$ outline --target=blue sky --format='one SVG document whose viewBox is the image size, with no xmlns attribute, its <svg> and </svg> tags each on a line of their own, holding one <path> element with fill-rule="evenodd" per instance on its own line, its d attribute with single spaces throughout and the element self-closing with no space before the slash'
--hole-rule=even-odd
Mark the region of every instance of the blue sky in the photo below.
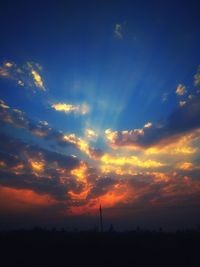
<svg viewBox="0 0 200 267">
<path fill-rule="evenodd" d="M 47 206 L 46 202 L 50 197 L 49 216 L 56 206 L 60 207 L 56 221 L 83 216 L 94 213 L 101 201 L 107 211 L 107 219 L 118 221 L 122 213 L 124 217 L 124 225 L 132 221 L 133 215 L 139 210 L 138 220 L 144 217 L 146 208 L 154 210 L 156 205 L 156 219 L 171 205 L 170 196 L 176 205 L 181 205 L 187 209 L 194 208 L 199 202 L 198 196 L 199 192 L 199 135 L 200 123 L 199 118 L 200 94 L 200 55 L 199 51 L 200 35 L 199 1 L 44 1 L 3 1 L 0 13 L 1 29 L 0 70 L 1 128 L 2 140 L 7 140 L 7 147 L 1 142 L 1 177 L 0 189 L 9 202 L 0 207 L 0 212 L 5 215 L 5 209 L 9 210 L 9 216 L 14 217 L 12 202 L 17 200 L 11 196 L 23 195 L 23 189 L 25 206 L 21 207 L 23 215 L 34 216 L 27 212 L 27 207 L 33 204 L 37 211 L 34 217 L 36 222 L 42 209 Z M 29 191 L 38 202 L 25 198 Z M 66 157 L 66 162 L 70 162 L 65 169 L 60 156 Z M 12 151 L 12 141 L 18 147 L 20 152 Z M 19 178 L 26 174 L 30 176 L 21 183 Z M 124 206 L 131 212 L 124 213 Z M 188 224 L 192 226 L 194 215 Z M 60 199 L 56 188 L 60 188 Z M 43 185 L 36 185 L 39 179 Z M 8 181 L 5 177 L 13 177 Z M 114 214 L 111 219 L 108 214 Z"/>
</svg>

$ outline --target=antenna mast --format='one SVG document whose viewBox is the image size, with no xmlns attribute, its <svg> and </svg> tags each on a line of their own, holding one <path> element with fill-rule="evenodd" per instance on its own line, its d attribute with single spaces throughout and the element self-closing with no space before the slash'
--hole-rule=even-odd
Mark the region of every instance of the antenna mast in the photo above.
<svg viewBox="0 0 200 267">
<path fill-rule="evenodd" d="M 103 225 L 102 212 L 101 203 L 100 206 L 99 210 L 100 214 L 100 231 L 102 234 L 103 230 Z"/>
</svg>

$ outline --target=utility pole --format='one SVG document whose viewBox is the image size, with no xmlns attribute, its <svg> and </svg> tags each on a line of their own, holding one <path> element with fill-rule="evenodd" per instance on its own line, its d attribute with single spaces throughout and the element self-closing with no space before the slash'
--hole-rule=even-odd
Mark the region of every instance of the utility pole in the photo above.
<svg viewBox="0 0 200 267">
<path fill-rule="evenodd" d="M 103 223 L 102 212 L 101 203 L 100 206 L 99 210 L 100 214 L 100 231 L 102 234 L 103 230 Z"/>
</svg>

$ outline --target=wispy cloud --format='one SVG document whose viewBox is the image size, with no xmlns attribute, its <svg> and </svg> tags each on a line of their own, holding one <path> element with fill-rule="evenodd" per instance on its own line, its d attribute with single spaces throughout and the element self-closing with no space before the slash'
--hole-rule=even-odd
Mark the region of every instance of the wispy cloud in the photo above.
<svg viewBox="0 0 200 267">
<path fill-rule="evenodd" d="M 163 93 L 161 98 L 162 100 L 162 102 L 166 102 L 168 99 L 169 93 Z"/>
<path fill-rule="evenodd" d="M 2 100 L 0 100 L 0 120 L 7 124 L 9 124 L 13 126 L 13 127 L 22 128 L 26 130 L 35 136 L 49 140 L 55 141 L 58 145 L 67 146 L 71 145 L 91 158 L 96 158 L 103 153 L 100 150 L 92 148 L 87 141 L 83 138 L 79 137 L 74 134 L 64 134 L 63 132 L 55 130 L 48 125 L 48 122 L 44 121 L 34 122 L 27 117 L 25 113 L 20 110 L 11 108 Z"/>
<path fill-rule="evenodd" d="M 36 87 L 39 88 L 44 91 L 46 90 L 44 86 L 44 83 L 41 76 L 37 70 L 36 72 L 36 68 L 38 68 L 38 70 L 41 70 L 40 66 L 39 68 L 37 63 L 36 65 L 35 63 L 35 67 L 33 63 L 28 62 L 27 64 L 30 69 L 30 71 L 31 73 Z"/>
<path fill-rule="evenodd" d="M 200 86 L 200 67 L 199 65 L 197 72 L 194 76 L 194 84 L 196 87 Z"/>
<path fill-rule="evenodd" d="M 176 93 L 178 96 L 182 96 L 182 95 L 186 94 L 187 91 L 185 86 L 181 84 L 180 84 L 177 86 Z"/>
<path fill-rule="evenodd" d="M 56 104 L 52 104 L 51 107 L 57 111 L 68 113 L 73 113 L 82 115 L 86 115 L 89 111 L 89 106 L 86 104 L 79 105 L 75 105 L 64 103 L 54 103 Z"/>
<path fill-rule="evenodd" d="M 122 24 L 117 23 L 116 25 L 115 23 L 115 27 L 114 31 L 115 37 L 119 39 L 123 39 L 123 37 Z"/>
<path fill-rule="evenodd" d="M 98 136 L 98 133 L 97 133 L 93 130 L 89 128 L 88 128 L 86 129 L 85 130 L 85 135 L 87 139 L 92 140 L 96 140 Z"/>
<path fill-rule="evenodd" d="M 186 104 L 186 101 L 179 101 L 179 106 L 182 107 Z"/>
<path fill-rule="evenodd" d="M 23 65 L 19 65 L 13 62 L 5 61 L 0 68 L 0 76 L 5 78 L 10 79 L 16 83 L 16 85 L 18 85 L 22 87 L 35 88 L 40 89 L 38 90 L 44 91 L 46 90 L 43 79 L 42 80 L 41 72 L 42 68 L 41 67 L 38 63 L 28 62 L 24 63 Z"/>
</svg>

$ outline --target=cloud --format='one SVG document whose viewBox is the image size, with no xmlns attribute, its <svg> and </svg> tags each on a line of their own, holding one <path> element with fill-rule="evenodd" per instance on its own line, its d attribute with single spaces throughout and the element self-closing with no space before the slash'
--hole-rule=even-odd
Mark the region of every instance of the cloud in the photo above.
<svg viewBox="0 0 200 267">
<path fill-rule="evenodd" d="M 144 168 L 158 168 L 164 166 L 164 164 L 160 162 L 153 160 L 148 159 L 143 161 L 138 158 L 139 157 L 134 156 L 130 156 L 124 157 L 126 156 L 120 157 L 115 157 L 108 154 L 104 154 L 101 158 L 101 161 L 106 164 L 121 166 L 127 165 L 136 166 Z"/>
<path fill-rule="evenodd" d="M 11 108 L 2 100 L 0 100 L 0 120 L 5 123 L 14 126 L 12 127 L 22 128 L 29 132 L 35 136 L 40 138 L 44 138 L 46 140 L 51 140 L 55 142 L 60 146 L 71 146 L 82 152 L 91 158 L 96 159 L 102 155 L 102 151 L 100 149 L 96 149 L 90 146 L 88 142 L 82 138 L 77 136 L 74 134 L 65 134 L 50 127 L 46 121 L 40 121 L 36 123 L 32 121 L 27 117 L 25 113 L 20 110 Z"/>
<path fill-rule="evenodd" d="M 33 208 L 40 207 L 47 207 L 51 205 L 55 205 L 57 202 L 55 199 L 47 194 L 39 194 L 30 189 L 19 189 L 6 186 L 0 186 L 0 208 L 1 212 L 4 211 L 7 213 L 10 211 L 10 212 L 15 213 L 17 212 L 18 214 L 22 212 L 22 211 L 27 212 L 25 213 L 30 212 Z"/>
<path fill-rule="evenodd" d="M 34 65 L 31 63 L 27 63 L 31 73 L 36 87 L 44 91 L 46 90 L 44 86 L 44 83 L 40 74 L 34 69 Z"/>
<path fill-rule="evenodd" d="M 75 105 L 63 103 L 55 103 L 54 105 L 53 103 L 51 107 L 57 111 L 59 111 L 67 113 L 73 113 L 83 115 L 87 114 L 89 111 L 89 106 L 85 104 L 79 105 Z"/>
<path fill-rule="evenodd" d="M 0 137 L 0 152 L 0 160 L 1 164 L 0 179 L 0 185 L 21 189 L 29 189 L 39 194 L 47 194 L 51 195 L 56 199 L 67 199 L 67 191 L 76 189 L 76 182 L 71 175 L 71 171 L 79 167 L 80 161 L 76 158 L 72 156 L 66 156 L 31 145 L 22 142 L 9 136 L 1 134 Z"/>
<path fill-rule="evenodd" d="M 171 156 L 171 155 L 179 157 L 186 156 L 191 156 L 197 154 L 198 150 L 198 148 L 196 144 L 198 142 L 200 130 L 195 130 L 191 132 L 178 137 L 172 138 L 168 140 L 164 141 L 166 142 L 156 143 L 155 145 L 148 148 L 143 151 L 147 155 L 157 155 L 160 157 L 163 155 L 167 155 Z"/>
<path fill-rule="evenodd" d="M 3 100 L 0 100 L 0 108 L 5 109 L 11 108 L 8 106 L 8 104 L 7 106 Z"/>
<path fill-rule="evenodd" d="M 115 37 L 119 39 L 123 39 L 122 24 L 117 24 L 119 23 L 115 24 L 115 28 L 114 31 Z"/>
<path fill-rule="evenodd" d="M 197 72 L 194 76 L 194 84 L 197 88 L 198 87 L 200 86 L 200 67 L 199 65 Z"/>
<path fill-rule="evenodd" d="M 185 162 L 178 164 L 178 166 L 177 167 L 182 170 L 192 170 L 194 168 L 194 164 L 190 162 Z"/>
<path fill-rule="evenodd" d="M 200 96 L 196 94 L 192 99 L 188 99 L 188 100 L 185 104 L 181 106 L 176 108 L 169 116 L 166 121 L 162 124 L 154 125 L 150 125 L 150 127 L 145 127 L 141 129 L 136 129 L 128 131 L 113 131 L 108 128 L 105 132 L 106 137 L 110 145 L 114 147 L 121 147 L 125 146 L 134 148 L 143 147 L 150 147 L 162 143 L 162 145 L 166 145 L 180 138 L 183 133 L 186 133 L 196 129 L 200 128 Z"/>
<path fill-rule="evenodd" d="M 145 128 L 151 128 L 152 126 L 152 124 L 153 123 L 149 122 L 145 124 L 144 127 Z"/>
<path fill-rule="evenodd" d="M 98 136 L 98 135 L 94 130 L 87 128 L 89 129 L 85 129 L 85 135 L 87 139 L 92 140 L 96 140 Z"/>
<path fill-rule="evenodd" d="M 162 100 L 162 102 L 166 102 L 168 99 L 169 93 L 163 93 L 161 98 Z"/>
<path fill-rule="evenodd" d="M 5 61 L 0 68 L 0 76 L 9 79 L 13 81 L 18 85 L 23 87 L 32 88 L 36 88 L 42 91 L 46 90 L 44 83 L 44 82 L 41 76 L 41 72 L 42 68 L 41 67 L 38 63 L 28 62 L 27 62 L 22 65 L 17 65 L 17 64 L 13 62 Z"/>
<path fill-rule="evenodd" d="M 186 101 L 179 101 L 179 106 L 182 107 L 186 104 Z"/>
<path fill-rule="evenodd" d="M 182 96 L 182 95 L 186 94 L 187 90 L 186 92 L 186 87 L 184 85 L 180 84 L 177 86 L 176 93 L 178 96 Z"/>
<path fill-rule="evenodd" d="M 95 159 L 101 155 L 101 150 L 92 148 L 87 141 L 82 138 L 78 137 L 74 134 L 68 134 L 63 135 L 63 140 L 76 146 L 79 150 L 83 152 L 88 156 L 91 158 Z"/>
<path fill-rule="evenodd" d="M 0 205 L 0 210 L 1 214 L 5 208 L 13 214 L 14 206 L 17 212 L 23 210 L 26 212 L 34 207 L 37 211 L 42 207 L 56 206 L 62 216 L 71 215 L 77 215 L 96 212 L 100 202 L 105 210 L 114 207 L 121 210 L 123 206 L 127 208 L 131 206 L 134 212 L 135 208 L 143 210 L 147 207 L 150 208 L 157 206 L 177 205 L 177 203 L 183 201 L 187 207 L 187 200 L 192 202 L 194 197 L 200 193 L 199 171 L 192 162 L 186 161 L 181 162 L 175 166 L 175 171 L 171 168 L 167 173 L 148 169 L 149 160 L 145 162 L 139 161 L 143 166 L 143 163 L 147 164 L 145 170 L 137 171 L 134 167 L 136 156 L 124 158 L 107 156 L 109 166 L 114 168 L 105 173 L 83 161 L 78 160 L 76 157 L 63 155 L 25 143 L 6 135 L 0 135 L 0 187 L 1 199 L 6 198 L 5 205 Z M 122 174 L 114 171 L 120 166 L 126 171 Z M 129 173 L 130 168 L 135 171 Z"/>
</svg>

